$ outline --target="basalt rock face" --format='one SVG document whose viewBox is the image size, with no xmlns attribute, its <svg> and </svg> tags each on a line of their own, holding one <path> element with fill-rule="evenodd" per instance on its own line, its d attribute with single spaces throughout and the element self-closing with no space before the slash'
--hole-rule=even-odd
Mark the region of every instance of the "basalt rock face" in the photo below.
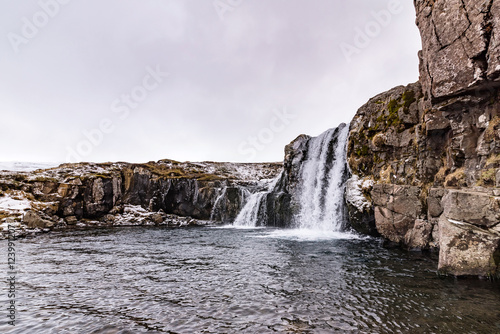
<svg viewBox="0 0 500 334">
<path fill-rule="evenodd" d="M 500 93 L 498 89 L 500 49 L 497 39 L 500 35 L 499 16 L 500 1 L 461 1 L 424 0 L 415 2 L 417 13 L 417 24 L 421 32 L 423 49 L 420 54 L 420 79 L 418 83 L 398 87 L 374 97 L 359 109 L 351 124 L 347 158 L 353 176 L 347 185 L 346 198 L 353 227 L 361 231 L 371 230 L 374 222 L 376 231 L 388 240 L 410 249 L 440 249 L 439 269 L 444 274 L 500 277 L 500 206 L 500 107 Z"/>
<path fill-rule="evenodd" d="M 423 49 L 420 55 L 421 61 L 420 69 L 423 91 L 430 98 L 434 100 L 445 99 L 451 96 L 472 91 L 486 84 L 498 83 L 500 74 L 500 1 L 493 0 L 416 0 L 415 5 L 417 13 L 417 25 L 421 31 Z"/>
<path fill-rule="evenodd" d="M 166 160 L 144 164 L 113 163 L 103 164 L 66 164 L 55 168 L 30 172 L 0 172 L 0 220 L 14 222 L 21 228 L 46 229 L 76 225 L 164 224 L 169 225 L 204 224 L 210 222 L 229 223 L 233 221 L 243 205 L 248 194 L 260 185 L 259 180 L 276 178 L 283 166 L 277 163 L 260 164 L 204 163 L 182 163 Z"/>
</svg>

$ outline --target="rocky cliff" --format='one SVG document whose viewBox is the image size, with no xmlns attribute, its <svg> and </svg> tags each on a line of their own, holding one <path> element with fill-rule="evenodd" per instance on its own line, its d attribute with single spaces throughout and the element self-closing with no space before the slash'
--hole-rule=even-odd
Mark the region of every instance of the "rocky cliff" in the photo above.
<svg viewBox="0 0 500 334">
<path fill-rule="evenodd" d="M 21 234 L 31 231 L 47 230 L 69 226 L 151 224 L 184 225 L 232 222 L 240 210 L 246 197 L 251 193 L 259 190 L 280 173 L 282 165 L 278 163 L 256 164 L 214 163 L 210 162 L 196 163 L 183 163 L 167 160 L 142 164 L 117 163 L 97 164 L 84 163 L 62 165 L 56 168 L 39 170 L 32 172 L 0 172 L 0 222 L 13 222 Z"/>
<path fill-rule="evenodd" d="M 346 200 L 352 225 L 360 231 L 381 236 L 390 241 L 411 249 L 439 249 L 439 270 L 444 274 L 500 277 L 500 91 L 500 0 L 479 1 L 455 0 L 416 0 L 417 23 L 422 37 L 422 50 L 419 54 L 420 62 L 420 79 L 418 83 L 397 87 L 373 98 L 360 108 L 351 123 L 348 147 L 348 163 L 353 176 L 347 183 Z"/>
</svg>

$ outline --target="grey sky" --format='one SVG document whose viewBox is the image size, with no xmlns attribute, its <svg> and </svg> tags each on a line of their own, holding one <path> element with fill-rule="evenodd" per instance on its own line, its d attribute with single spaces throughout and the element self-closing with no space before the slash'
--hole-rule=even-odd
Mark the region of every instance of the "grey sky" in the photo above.
<svg viewBox="0 0 500 334">
<path fill-rule="evenodd" d="M 0 114 L 2 126 L 0 133 L 0 161 L 66 161 L 69 157 L 86 161 L 147 161 L 168 158 L 179 160 L 252 161 L 280 161 L 283 157 L 283 147 L 301 133 L 316 135 L 343 122 L 349 122 L 358 108 L 371 97 L 394 86 L 419 80 L 417 52 L 421 46 L 412 1 L 384 0 L 99 0 L 0 0 Z M 365 41 L 358 31 L 368 32 Z M 344 55 L 350 51 L 350 62 Z M 399 3 L 401 10 L 393 10 Z"/>
</svg>

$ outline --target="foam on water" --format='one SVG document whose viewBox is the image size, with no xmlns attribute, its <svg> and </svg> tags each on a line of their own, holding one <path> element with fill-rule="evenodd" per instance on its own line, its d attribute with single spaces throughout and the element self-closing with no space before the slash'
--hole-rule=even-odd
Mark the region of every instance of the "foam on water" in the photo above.
<svg viewBox="0 0 500 334">
<path fill-rule="evenodd" d="M 221 229 L 232 229 L 251 230 L 255 230 L 264 229 L 267 227 L 263 226 L 256 226 L 240 225 L 242 226 L 236 225 L 223 225 L 219 226 L 213 226 L 210 228 Z"/>
<path fill-rule="evenodd" d="M 363 240 L 369 238 L 362 236 L 349 232 L 332 231 L 328 231 L 316 229 L 302 229 L 298 228 L 300 229 L 275 230 L 256 237 L 263 238 L 268 238 L 283 239 L 301 241 L 314 241 L 337 240 Z"/>
</svg>

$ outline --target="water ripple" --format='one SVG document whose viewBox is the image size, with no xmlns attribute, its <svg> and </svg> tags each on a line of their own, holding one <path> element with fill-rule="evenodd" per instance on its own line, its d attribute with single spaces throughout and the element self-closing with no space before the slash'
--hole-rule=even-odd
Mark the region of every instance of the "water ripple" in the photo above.
<svg viewBox="0 0 500 334">
<path fill-rule="evenodd" d="M 436 262 L 434 257 L 383 249 L 376 240 L 356 237 L 348 234 L 323 237 L 306 236 L 301 238 L 297 231 L 242 229 L 189 228 L 179 229 L 139 227 L 53 233 L 37 238 L 17 241 L 19 267 L 18 284 L 18 323 L 15 329 L 1 322 L 0 333 L 83 333 L 106 334 L 151 333 L 422 333 L 500 333 L 500 289 L 497 283 L 484 281 L 441 279 L 435 273 Z M 0 304 L 7 302 L 4 294 L 0 299 Z"/>
</svg>

